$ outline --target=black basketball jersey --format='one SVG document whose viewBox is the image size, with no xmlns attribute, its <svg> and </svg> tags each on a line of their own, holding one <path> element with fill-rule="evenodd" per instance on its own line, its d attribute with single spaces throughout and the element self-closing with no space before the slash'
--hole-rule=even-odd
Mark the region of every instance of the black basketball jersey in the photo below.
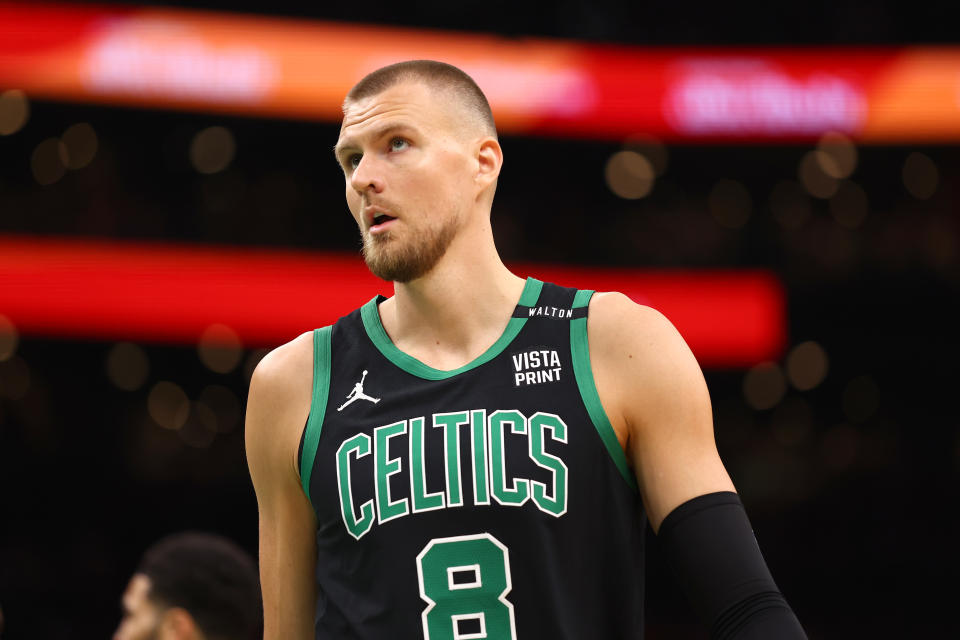
<svg viewBox="0 0 960 640">
<path fill-rule="evenodd" d="M 477 359 L 451 372 L 433 369 L 393 346 L 379 319 L 380 295 L 332 326 L 315 330 L 313 400 L 300 451 L 301 480 L 318 518 L 316 639 L 414 639 L 569 640 L 643 638 L 643 549 L 645 517 L 636 484 L 594 387 L 587 341 L 587 305 L 593 292 L 564 288 L 529 278 L 515 312 L 501 338 Z"/>
</svg>

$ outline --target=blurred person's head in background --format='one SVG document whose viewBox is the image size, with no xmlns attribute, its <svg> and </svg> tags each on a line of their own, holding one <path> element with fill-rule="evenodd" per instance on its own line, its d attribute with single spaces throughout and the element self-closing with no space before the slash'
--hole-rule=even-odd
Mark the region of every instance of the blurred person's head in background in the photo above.
<svg viewBox="0 0 960 640">
<path fill-rule="evenodd" d="M 256 563 L 248 553 L 231 541 L 218 535 L 191 532 L 176 534 L 162 539 L 147 550 L 122 597 L 123 617 L 113 640 L 244 640 L 256 638 L 261 634 L 261 598 Z"/>
</svg>

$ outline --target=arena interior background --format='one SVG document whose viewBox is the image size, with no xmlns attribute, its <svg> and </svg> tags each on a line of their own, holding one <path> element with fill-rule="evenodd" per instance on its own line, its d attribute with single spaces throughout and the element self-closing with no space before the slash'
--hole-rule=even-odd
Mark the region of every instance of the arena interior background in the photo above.
<svg viewBox="0 0 960 640">
<path fill-rule="evenodd" d="M 523 119 L 524 104 L 548 99 L 569 105 L 583 95 L 552 96 L 534 82 L 503 104 L 505 164 L 494 208 L 494 230 L 503 256 L 525 273 L 630 278 L 657 285 L 665 308 L 694 309 L 689 330 L 708 328 L 702 359 L 713 399 L 718 447 L 744 500 L 772 572 L 812 638 L 947 637 L 958 630 L 953 611 L 958 571 L 960 432 L 955 408 L 960 247 L 960 55 L 955 30 L 938 5 L 844 1 L 746 6 L 660 0 L 638 3 L 568 1 L 528 8 L 513 2 L 338 3 L 206 1 L 116 3 L 113 8 L 201 8 L 323 23 L 346 33 L 358 25 L 430 29 L 467 39 L 486 33 L 485 51 L 495 56 L 532 38 L 616 53 L 641 51 L 640 64 L 666 55 L 670 75 L 713 60 L 734 85 L 757 64 L 779 77 L 781 93 L 814 91 L 824 72 L 847 78 L 860 97 L 839 90 L 774 117 L 750 100 L 709 104 L 697 119 L 615 127 L 602 118 L 570 125 L 562 109 L 537 124 Z M 269 319 L 305 306 L 337 315 L 387 288 L 348 269 L 343 276 L 315 260 L 358 261 L 356 229 L 344 206 L 342 178 L 330 152 L 339 128 L 328 109 L 296 114 L 214 107 L 165 85 L 138 87 L 140 100 L 92 99 L 47 68 L 26 69 L 22 87 L 11 80 L 15 65 L 43 46 L 43 34 L 21 33 L 0 46 L 0 600 L 5 620 L 4 639 L 106 637 L 119 620 L 119 596 L 144 547 L 163 534 L 186 528 L 221 531 L 256 553 L 256 505 L 244 462 L 242 419 L 249 374 L 266 349 L 297 334 Z M 659 560 L 651 534 L 648 638 L 706 638 Z M 322 276 L 285 308 L 265 307 L 258 289 L 237 276 L 247 262 Z M 246 330 L 213 317 L 198 331 L 187 319 L 216 289 L 257 318 Z M 742 322 L 716 319 L 745 307 L 731 304 L 744 274 L 761 274 L 757 305 L 774 311 Z M 344 69 L 368 47 L 387 50 L 397 31 L 344 39 Z M 892 57 L 904 75 L 902 89 L 884 97 L 870 74 Z M 50 32 L 71 33 L 74 4 L 51 8 Z M 606 77 L 610 91 L 641 89 L 651 80 L 640 73 Z M 873 100 L 892 100 L 873 129 L 848 114 L 868 112 Z M 774 118 L 762 126 L 742 117 L 745 108 Z M 0 3 L 6 18 L 34 3 Z M 135 298 L 142 307 L 136 318 L 121 315 Z M 221 260 L 239 270 L 224 274 L 208 266 Z M 314 68 L 319 83 L 338 69 Z M 850 101 L 832 122 L 836 99 Z M 661 107 L 624 102 L 621 110 Z"/>
</svg>

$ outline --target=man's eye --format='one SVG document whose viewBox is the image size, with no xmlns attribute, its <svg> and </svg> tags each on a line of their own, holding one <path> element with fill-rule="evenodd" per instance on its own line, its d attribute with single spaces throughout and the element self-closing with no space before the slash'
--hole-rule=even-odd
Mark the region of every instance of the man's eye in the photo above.
<svg viewBox="0 0 960 640">
<path fill-rule="evenodd" d="M 347 166 L 352 169 L 354 169 L 358 166 L 361 159 L 361 154 L 351 154 L 347 159 Z"/>
<path fill-rule="evenodd" d="M 390 147 L 392 151 L 397 151 L 405 149 L 409 143 L 402 138 L 393 138 L 390 143 Z"/>
</svg>

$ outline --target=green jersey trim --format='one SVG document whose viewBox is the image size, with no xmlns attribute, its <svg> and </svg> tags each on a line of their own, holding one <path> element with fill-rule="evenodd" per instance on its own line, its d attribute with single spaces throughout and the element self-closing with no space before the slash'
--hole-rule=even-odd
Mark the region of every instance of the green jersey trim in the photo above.
<svg viewBox="0 0 960 640">
<path fill-rule="evenodd" d="M 571 319 L 571 348 L 574 373 L 582 400 L 603 443 L 619 472 L 630 487 L 637 491 L 636 480 L 629 467 L 625 453 L 620 445 L 613 428 L 600 401 L 592 371 L 589 351 L 587 327 L 588 317 Z M 578 308 L 587 306 L 594 292 L 590 290 L 577 290 L 572 307 Z"/>
<path fill-rule="evenodd" d="M 313 340 L 314 352 L 313 381 L 311 407 L 307 422 L 300 468 L 301 481 L 306 497 L 310 499 L 310 481 L 317 451 L 328 399 L 330 382 L 331 352 L 331 344 L 332 326 L 327 326 L 314 330 Z"/>
<path fill-rule="evenodd" d="M 378 310 L 378 298 L 374 297 L 361 308 L 361 317 L 367 334 L 377 349 L 396 366 L 413 375 L 428 380 L 440 380 L 452 377 L 475 368 L 497 357 L 517 335 L 526 323 L 527 318 L 511 318 L 500 338 L 482 354 L 472 361 L 456 369 L 446 371 L 433 368 L 402 351 L 393 344 L 382 325 Z M 518 304 L 525 306 L 535 306 L 543 286 L 543 282 L 530 277 L 526 282 Z"/>
</svg>

